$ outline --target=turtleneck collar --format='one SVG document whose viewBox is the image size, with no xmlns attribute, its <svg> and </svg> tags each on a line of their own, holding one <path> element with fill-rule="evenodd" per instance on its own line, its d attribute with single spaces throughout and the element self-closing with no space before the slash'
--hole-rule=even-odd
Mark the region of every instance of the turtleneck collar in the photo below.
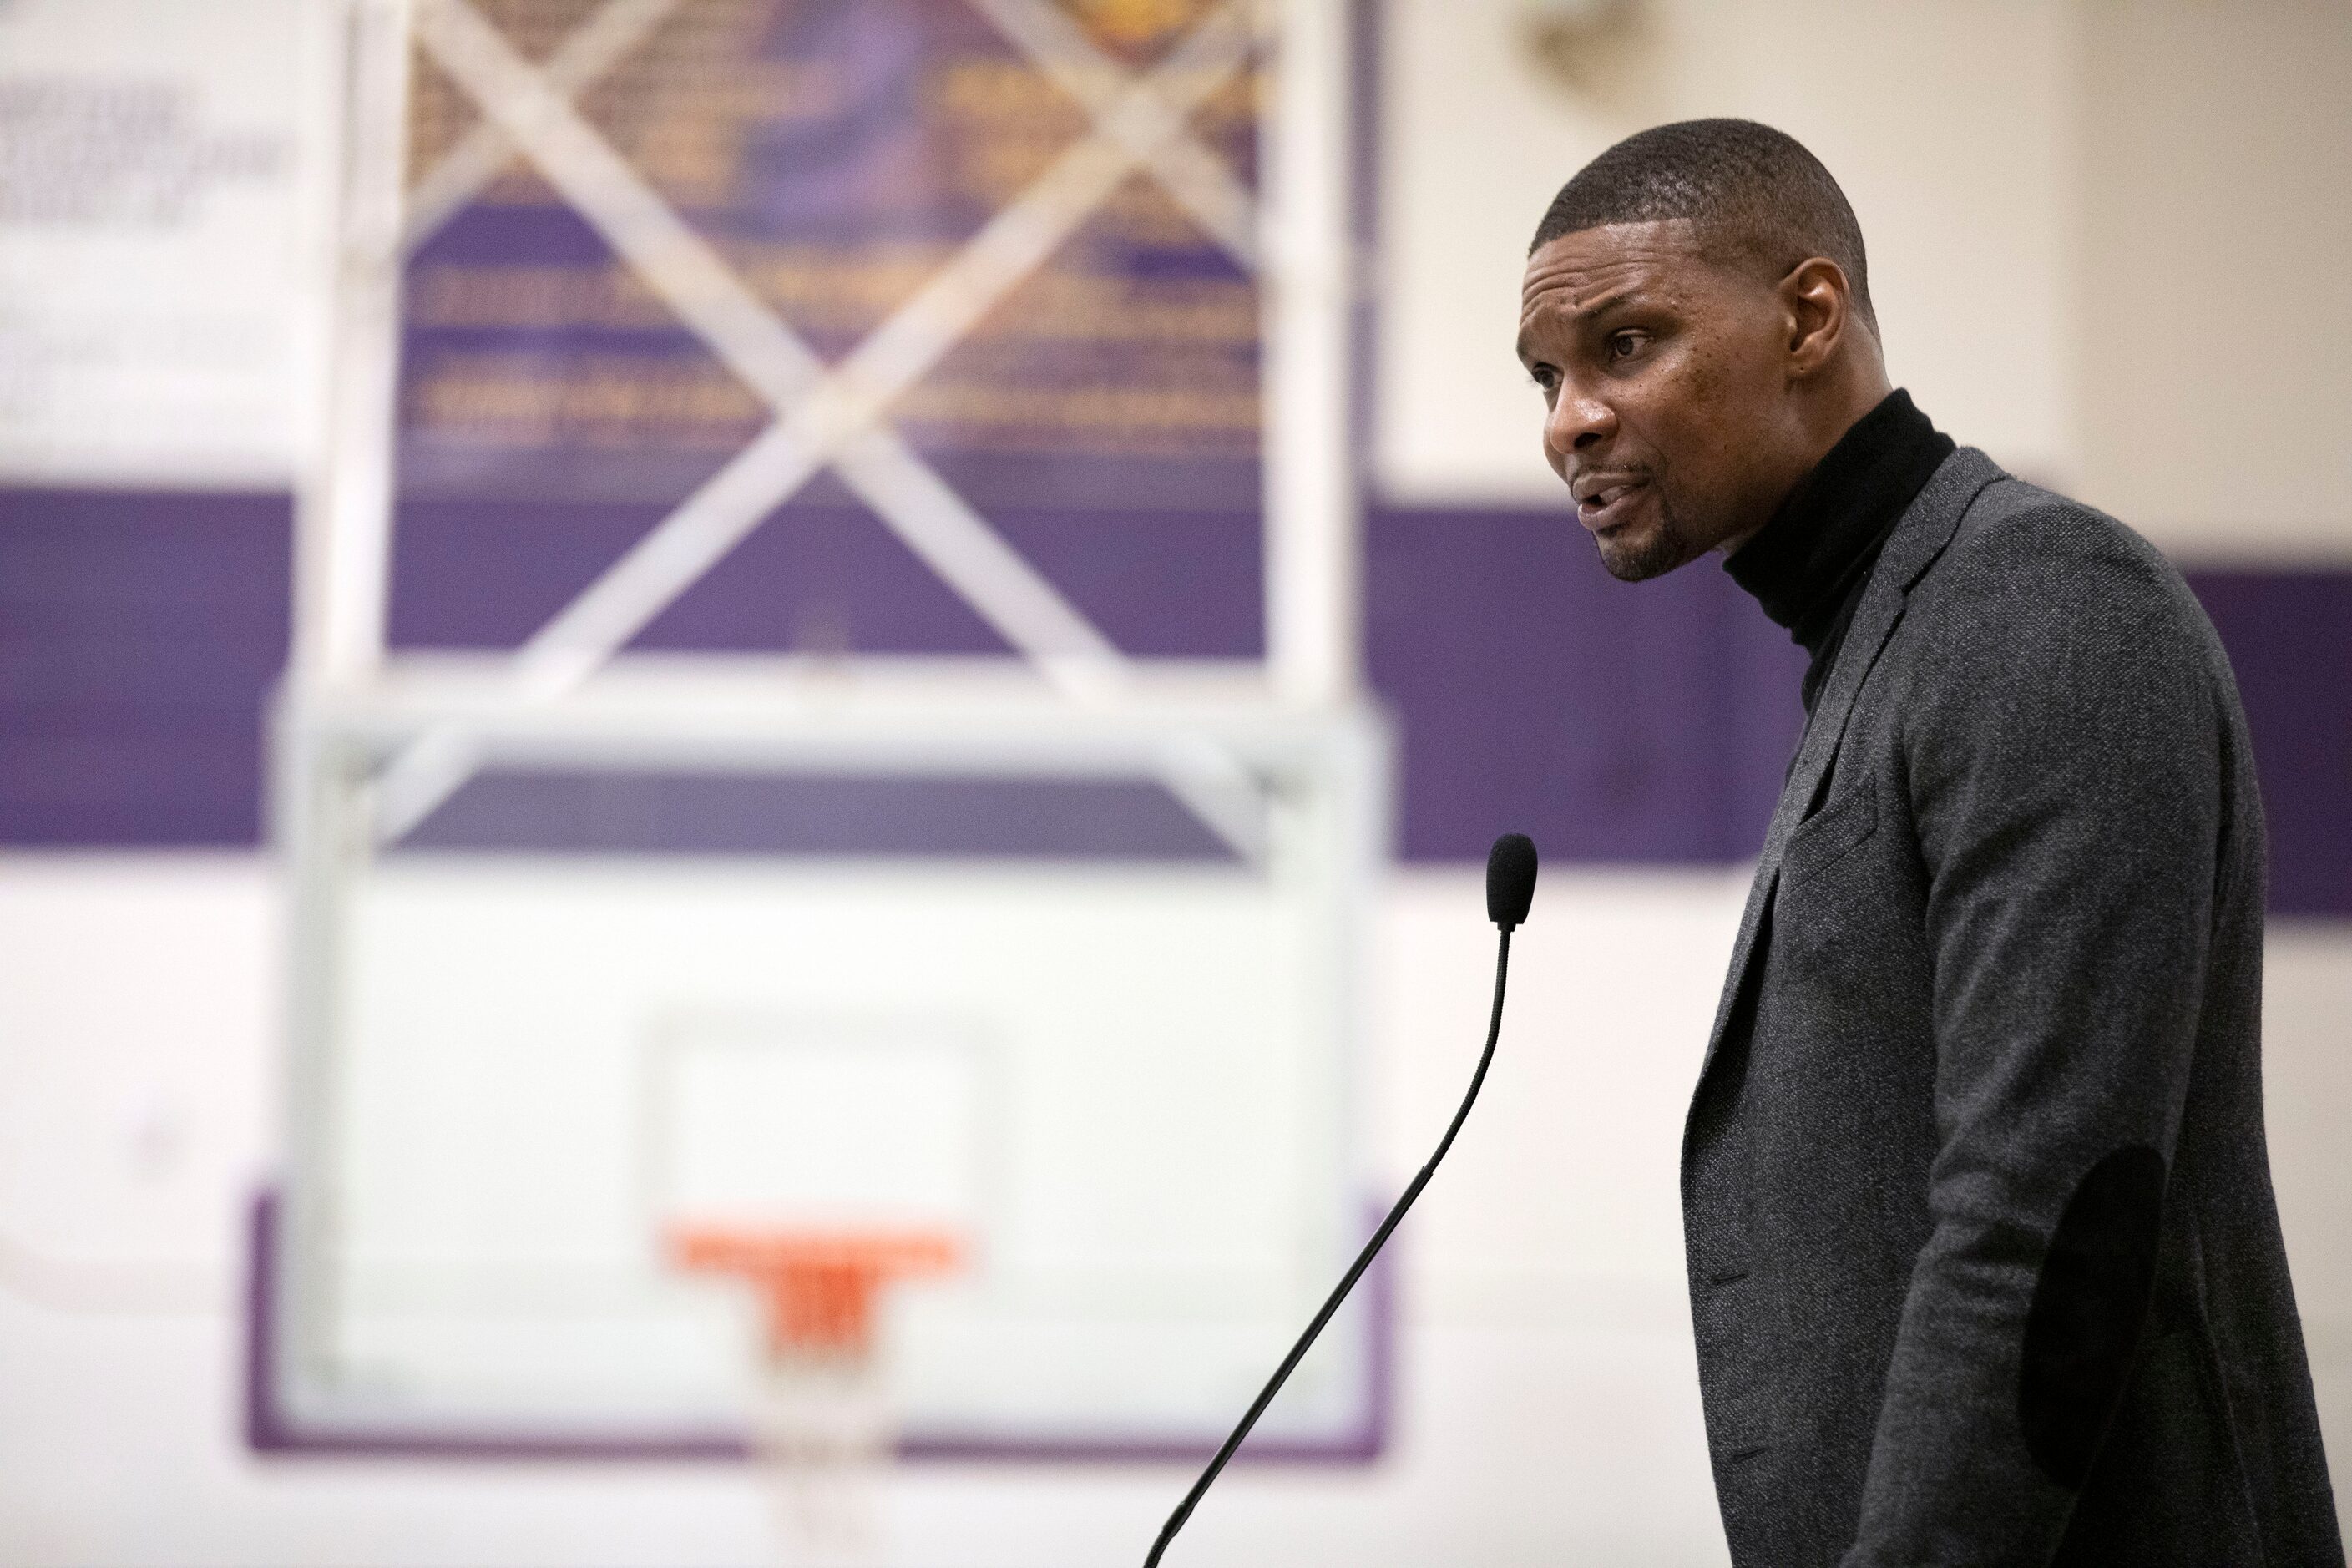
<svg viewBox="0 0 2352 1568">
<path fill-rule="evenodd" d="M 1801 692 L 1810 713 L 1884 544 L 1906 508 L 1957 445 L 1912 404 L 1905 391 L 1895 390 L 1853 425 L 1790 492 L 1766 524 L 1727 561 L 1726 570 L 1811 657 Z"/>
</svg>

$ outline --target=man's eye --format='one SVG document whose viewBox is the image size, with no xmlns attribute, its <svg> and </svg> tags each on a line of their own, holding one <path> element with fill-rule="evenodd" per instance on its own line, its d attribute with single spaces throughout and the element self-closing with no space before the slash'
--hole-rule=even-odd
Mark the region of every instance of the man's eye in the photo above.
<svg viewBox="0 0 2352 1568">
<path fill-rule="evenodd" d="M 1530 370 L 1530 376 L 1536 385 L 1548 394 L 1554 390 L 1558 383 L 1558 373 L 1553 367 L 1547 365 L 1537 365 Z"/>
<path fill-rule="evenodd" d="M 1627 331 L 1612 334 L 1606 344 L 1608 356 L 1612 362 L 1622 361 L 1638 352 L 1645 339 L 1645 334 L 1636 331 Z"/>
</svg>

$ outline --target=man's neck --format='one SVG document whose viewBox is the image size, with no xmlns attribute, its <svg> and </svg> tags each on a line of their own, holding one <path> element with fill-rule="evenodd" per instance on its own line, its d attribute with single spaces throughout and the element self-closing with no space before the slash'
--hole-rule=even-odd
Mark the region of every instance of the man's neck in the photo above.
<svg viewBox="0 0 2352 1568">
<path fill-rule="evenodd" d="M 1774 515 L 1725 565 L 1736 582 L 1758 598 L 1765 611 L 1815 658 L 1804 688 L 1809 709 L 1882 546 L 1934 469 L 1955 447 L 1902 394 L 1894 394 L 1853 426 L 1792 489 Z"/>
<path fill-rule="evenodd" d="M 1894 390 L 1882 363 L 1874 358 L 1850 367 L 1834 386 L 1820 389 L 1811 411 L 1800 416 L 1805 434 L 1794 469 L 1767 515 L 1748 528 L 1724 539 L 1711 548 L 1727 562 L 1786 508 L 1788 500 L 1856 425 L 1882 405 Z"/>
</svg>

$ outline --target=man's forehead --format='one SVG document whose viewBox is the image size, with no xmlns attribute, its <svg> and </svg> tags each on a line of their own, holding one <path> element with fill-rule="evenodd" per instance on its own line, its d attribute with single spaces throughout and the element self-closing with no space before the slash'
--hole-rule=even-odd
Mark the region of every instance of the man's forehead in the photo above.
<svg viewBox="0 0 2352 1568">
<path fill-rule="evenodd" d="M 1706 266 L 1696 224 L 1680 218 L 1597 226 L 1555 237 L 1530 256 L 1523 280 L 1523 313 L 1588 310 L 1633 288 L 1673 283 Z"/>
</svg>

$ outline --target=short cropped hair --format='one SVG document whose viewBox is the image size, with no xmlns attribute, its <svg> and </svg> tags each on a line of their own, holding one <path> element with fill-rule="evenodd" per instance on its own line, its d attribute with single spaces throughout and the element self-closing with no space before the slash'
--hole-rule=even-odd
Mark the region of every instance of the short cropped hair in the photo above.
<svg viewBox="0 0 2352 1568">
<path fill-rule="evenodd" d="M 1715 259 L 1750 269 L 1776 281 L 1802 261 L 1818 255 L 1837 263 L 1852 286 L 1854 306 L 1875 336 L 1877 326 L 1869 293 L 1863 235 L 1851 205 L 1829 170 L 1792 136 L 1755 121 L 1708 118 L 1663 125 L 1626 137 L 1587 164 L 1559 192 L 1536 231 L 1528 254 L 1566 235 L 1605 225 L 1682 219 L 1694 223 L 1702 250 Z"/>
</svg>

